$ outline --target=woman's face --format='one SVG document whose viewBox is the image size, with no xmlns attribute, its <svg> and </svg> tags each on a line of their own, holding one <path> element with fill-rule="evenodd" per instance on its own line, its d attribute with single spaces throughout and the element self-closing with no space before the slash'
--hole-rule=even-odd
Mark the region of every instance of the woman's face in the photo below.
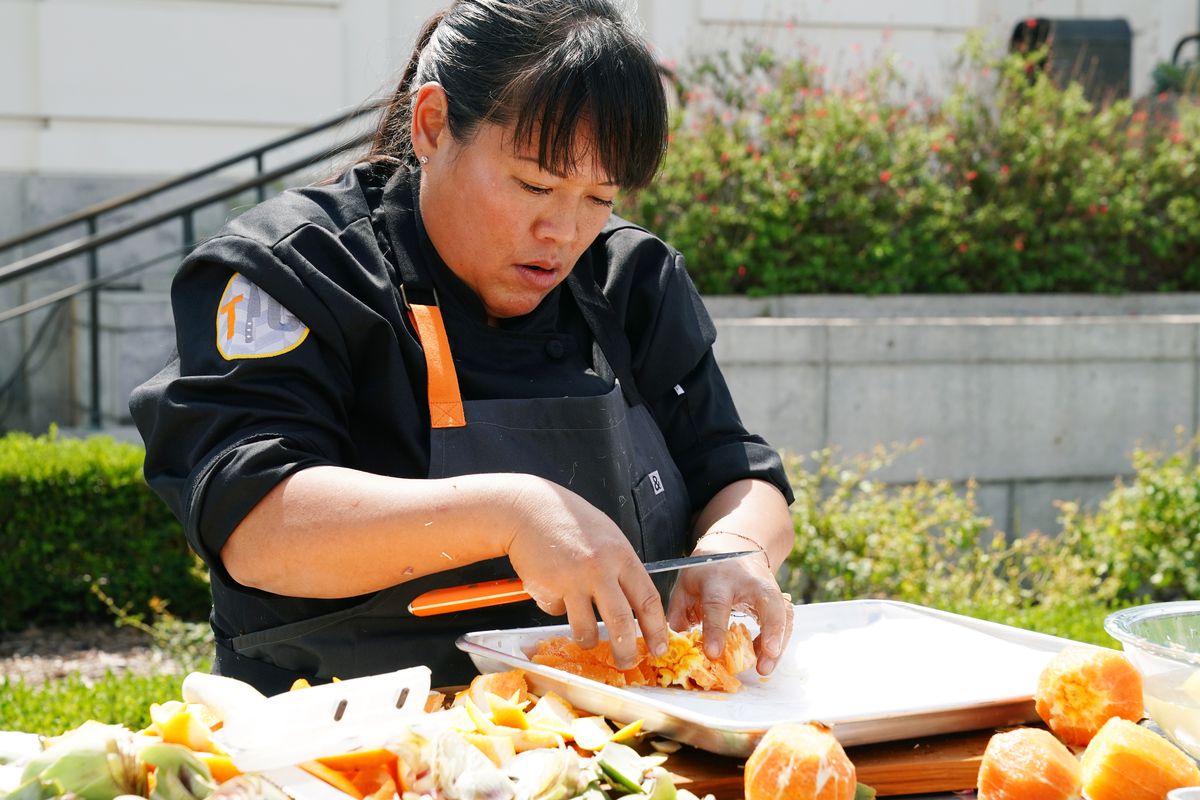
<svg viewBox="0 0 1200 800">
<path fill-rule="evenodd" d="M 420 195 L 423 222 L 434 247 L 451 270 L 480 297 L 490 322 L 531 312 L 554 287 L 561 283 L 609 219 L 616 188 L 590 157 L 590 135 L 581 130 L 576 171 L 564 176 L 540 170 L 534 153 L 514 146 L 510 129 L 484 123 L 470 141 L 461 144 L 448 135 L 441 136 L 422 171 Z"/>
</svg>

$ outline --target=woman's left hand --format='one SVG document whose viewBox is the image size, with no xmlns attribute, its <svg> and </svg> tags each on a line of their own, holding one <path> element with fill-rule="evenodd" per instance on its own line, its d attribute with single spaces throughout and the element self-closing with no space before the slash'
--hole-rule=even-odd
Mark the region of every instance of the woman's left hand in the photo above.
<svg viewBox="0 0 1200 800">
<path fill-rule="evenodd" d="M 759 622 L 760 634 L 755 641 L 758 673 L 765 676 L 774 669 L 792 630 L 793 610 L 791 598 L 782 592 L 769 566 L 765 553 L 717 562 L 681 571 L 669 603 L 667 616 L 671 629 L 682 631 L 702 622 L 706 654 L 711 658 L 719 657 L 724 648 L 731 611 L 736 610 L 751 613 Z M 694 555 L 746 550 L 746 540 L 730 534 L 712 533 L 697 544 Z"/>
</svg>

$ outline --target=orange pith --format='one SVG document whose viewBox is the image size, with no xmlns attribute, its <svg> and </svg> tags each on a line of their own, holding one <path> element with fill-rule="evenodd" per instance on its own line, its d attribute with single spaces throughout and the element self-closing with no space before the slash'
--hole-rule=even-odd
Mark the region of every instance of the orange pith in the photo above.
<svg viewBox="0 0 1200 800">
<path fill-rule="evenodd" d="M 992 736 L 983 755 L 978 778 L 978 800 L 1073 800 L 1080 797 L 1081 773 L 1079 762 L 1071 752 L 1049 732 L 1032 728 L 1019 728 Z"/>
<path fill-rule="evenodd" d="M 668 651 L 662 658 L 651 656 L 642 637 L 637 640 L 637 658 L 633 667 L 622 671 L 616 667 L 610 643 L 603 640 L 593 649 L 587 651 L 566 637 L 556 637 L 539 642 L 531 661 L 616 686 L 680 686 L 684 688 L 734 692 L 742 686 L 736 674 L 753 666 L 755 660 L 752 641 L 748 629 L 739 622 L 728 630 L 724 652 L 717 660 L 711 660 L 704 654 L 702 633 L 698 628 L 685 634 L 670 631 Z"/>
<path fill-rule="evenodd" d="M 838 742 L 826 728 L 813 724 L 782 723 L 769 729 L 746 762 L 744 777 L 745 800 L 776 800 L 781 797 L 793 800 L 853 800 L 857 786 L 856 770 Z"/>
<path fill-rule="evenodd" d="M 1055 734 L 1067 744 L 1085 747 L 1110 717 L 1117 717 L 1135 722 L 1143 717 L 1142 681 L 1140 674 L 1121 653 L 1104 648 L 1085 646 L 1067 647 L 1051 660 L 1040 676 L 1035 701 L 1037 712 Z"/>
<path fill-rule="evenodd" d="M 1170 790 L 1200 784 L 1200 769 L 1180 750 L 1161 736 L 1132 722 L 1115 717 L 1105 724 L 1093 739 L 1082 758 L 1083 789 L 1091 800 L 1162 800 Z"/>
</svg>

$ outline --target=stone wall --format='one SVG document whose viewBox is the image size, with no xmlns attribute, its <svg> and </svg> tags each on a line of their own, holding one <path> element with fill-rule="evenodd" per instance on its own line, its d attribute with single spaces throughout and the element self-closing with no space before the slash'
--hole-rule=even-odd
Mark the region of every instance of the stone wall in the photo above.
<svg viewBox="0 0 1200 800">
<path fill-rule="evenodd" d="M 716 351 L 746 424 L 778 447 L 801 454 L 832 446 L 850 454 L 867 452 L 877 444 L 922 442 L 880 476 L 906 483 L 922 477 L 978 481 L 980 506 L 1005 531 L 1057 530 L 1055 500 L 1095 501 L 1111 490 L 1114 477 L 1130 473 L 1130 453 L 1136 445 L 1168 447 L 1200 430 L 1200 295 L 1137 295 L 1125 297 L 1013 297 L 775 298 L 764 301 L 713 297 L 709 309 L 719 318 Z"/>
</svg>

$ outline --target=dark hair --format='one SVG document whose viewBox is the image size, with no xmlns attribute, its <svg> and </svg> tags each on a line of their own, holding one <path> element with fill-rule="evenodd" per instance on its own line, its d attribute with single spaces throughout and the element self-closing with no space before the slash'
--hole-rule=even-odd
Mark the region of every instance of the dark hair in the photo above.
<svg viewBox="0 0 1200 800">
<path fill-rule="evenodd" d="M 612 0 L 458 0 L 426 22 L 398 85 L 389 99 L 365 160 L 416 166 L 410 127 L 414 91 L 426 82 L 437 81 L 448 95 L 450 132 L 459 143 L 469 141 L 483 122 L 513 126 L 515 144 L 535 146 L 540 168 L 562 175 L 572 171 L 578 156 L 576 134 L 580 124 L 590 127 L 594 140 L 592 156 L 610 179 L 621 187 L 640 188 L 652 181 L 662 157 L 668 132 L 667 105 L 658 69 L 648 49 Z"/>
</svg>

